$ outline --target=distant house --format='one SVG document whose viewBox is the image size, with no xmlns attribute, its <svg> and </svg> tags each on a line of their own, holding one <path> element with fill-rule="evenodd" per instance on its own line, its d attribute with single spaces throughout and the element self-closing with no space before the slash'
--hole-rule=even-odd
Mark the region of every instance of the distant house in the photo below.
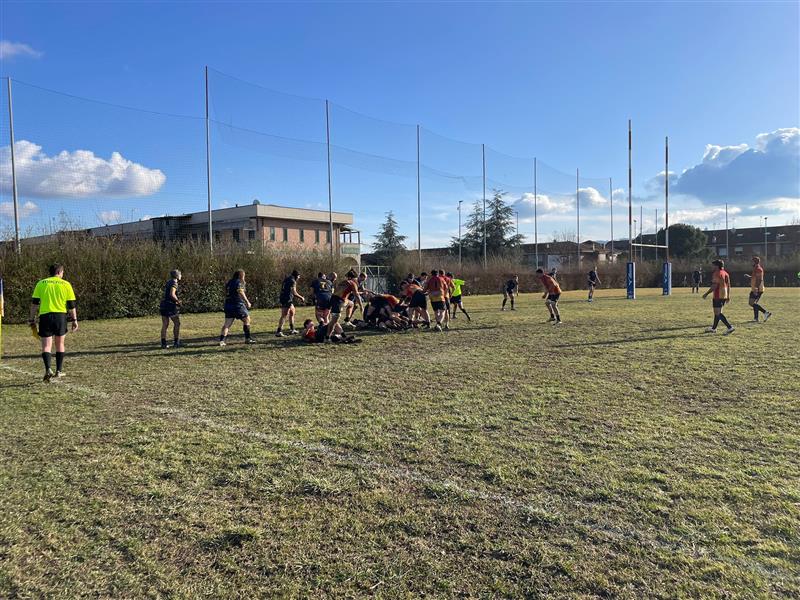
<svg viewBox="0 0 800 600">
<path fill-rule="evenodd" d="M 213 210 L 211 215 L 215 242 L 230 244 L 259 244 L 267 247 L 304 249 L 326 251 L 331 245 L 331 230 L 328 211 L 302 209 L 256 203 Z M 177 241 L 208 241 L 208 211 L 202 211 L 188 214 L 156 217 L 139 221 L 95 227 L 70 233 L 81 233 L 94 237 L 113 237 L 121 239 L 150 239 L 166 243 Z M 356 265 L 360 265 L 360 232 L 352 228 L 353 217 L 351 213 L 333 212 L 332 217 L 334 252 Z M 24 243 L 38 243 L 51 239 L 59 234 L 25 238 Z"/>
</svg>

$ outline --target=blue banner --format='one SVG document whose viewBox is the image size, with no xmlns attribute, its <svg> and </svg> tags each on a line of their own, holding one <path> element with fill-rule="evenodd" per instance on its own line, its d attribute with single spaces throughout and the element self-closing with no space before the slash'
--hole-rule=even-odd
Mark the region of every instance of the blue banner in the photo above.
<svg viewBox="0 0 800 600">
<path fill-rule="evenodd" d="M 671 295 L 672 287 L 672 265 L 668 262 L 663 263 L 662 276 L 662 295 L 667 296 Z"/>
<path fill-rule="evenodd" d="M 626 286 L 627 290 L 627 299 L 635 299 L 635 262 L 628 262 L 627 265 Z"/>
</svg>

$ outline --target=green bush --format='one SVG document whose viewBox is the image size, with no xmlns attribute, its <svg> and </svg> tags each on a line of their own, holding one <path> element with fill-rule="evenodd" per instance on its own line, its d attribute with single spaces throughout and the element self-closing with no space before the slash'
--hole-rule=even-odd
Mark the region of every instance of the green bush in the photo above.
<svg viewBox="0 0 800 600">
<path fill-rule="evenodd" d="M 307 295 L 308 285 L 317 272 L 335 270 L 342 272 L 348 269 L 324 252 L 308 251 L 279 251 L 235 244 L 217 247 L 212 256 L 207 245 L 188 242 L 166 246 L 153 241 L 125 241 L 65 235 L 56 241 L 28 246 L 23 244 L 21 254 L 17 255 L 9 244 L 0 247 L 0 277 L 4 278 L 6 322 L 22 322 L 27 319 L 31 294 L 37 281 L 46 276 L 49 264 L 60 263 L 65 265 L 65 278 L 72 283 L 77 295 L 79 317 L 84 319 L 135 317 L 157 313 L 165 282 L 171 269 L 181 269 L 183 276 L 179 292 L 185 312 L 204 312 L 221 311 L 224 300 L 224 284 L 238 268 L 247 271 L 247 295 L 256 308 L 276 307 L 282 279 L 295 268 L 301 273 L 300 293 Z"/>
</svg>

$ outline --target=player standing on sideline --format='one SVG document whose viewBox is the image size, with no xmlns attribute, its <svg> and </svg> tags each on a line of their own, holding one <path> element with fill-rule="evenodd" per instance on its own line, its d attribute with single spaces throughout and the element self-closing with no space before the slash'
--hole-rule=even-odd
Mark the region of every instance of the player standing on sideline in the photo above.
<svg viewBox="0 0 800 600">
<path fill-rule="evenodd" d="M 249 309 L 253 306 L 246 296 L 245 271 L 241 270 L 237 270 L 233 275 L 232 279 L 227 282 L 226 287 L 226 297 L 224 305 L 225 319 L 219 338 L 219 345 L 224 347 L 226 344 L 226 338 L 234 321 L 238 319 L 242 321 L 245 339 L 245 344 L 254 344 L 257 342 L 251 337 Z"/>
<path fill-rule="evenodd" d="M 728 273 L 724 268 L 724 262 L 721 260 L 715 260 L 711 263 L 714 267 L 712 274 L 712 284 L 708 291 L 703 294 L 703 300 L 713 291 L 713 302 L 714 318 L 713 325 L 707 329 L 707 333 L 716 333 L 716 327 L 721 320 L 727 327 L 726 335 L 732 333 L 735 329 L 728 321 L 726 317 L 722 314 L 722 310 L 725 304 L 730 301 L 730 278 Z"/>
<path fill-rule="evenodd" d="M 764 279 L 764 270 L 760 263 L 760 257 L 753 255 L 752 261 L 754 269 L 751 275 L 744 275 L 751 279 L 751 291 L 749 297 L 749 303 L 754 312 L 754 322 L 759 322 L 759 312 L 764 312 L 764 323 L 768 320 L 772 314 L 760 305 L 759 301 L 765 290 Z"/>
<path fill-rule="evenodd" d="M 550 314 L 550 320 L 554 324 L 561 324 L 560 312 L 557 305 L 561 292 L 561 288 L 555 279 L 551 276 L 545 274 L 543 270 L 540 268 L 535 271 L 546 290 L 541 298 L 546 298 L 546 305 Z"/>
<path fill-rule="evenodd" d="M 279 299 L 281 306 L 281 316 L 277 328 L 276 337 L 285 337 L 282 328 L 285 321 L 288 317 L 290 330 L 289 333 L 293 335 L 298 333 L 294 326 L 294 321 L 295 311 L 294 302 L 295 298 L 301 302 L 305 302 L 305 298 L 298 293 L 296 287 L 297 282 L 300 278 L 299 272 L 295 269 L 290 275 L 285 278 L 283 282 Z"/>
<path fill-rule="evenodd" d="M 50 277 L 40 280 L 36 285 L 32 295 L 29 324 L 34 326 L 38 315 L 38 331 L 41 342 L 42 351 L 41 356 L 44 363 L 45 371 L 43 381 L 48 382 L 54 377 L 62 377 L 65 352 L 65 337 L 67 333 L 67 322 L 71 321 L 71 329 L 74 333 L 78 328 L 78 324 L 75 304 L 76 298 L 71 284 L 63 279 L 64 267 L 58 263 L 49 267 Z M 53 343 L 56 351 L 56 373 L 53 373 L 51 366 Z"/>
<path fill-rule="evenodd" d="M 695 292 L 699 293 L 700 286 L 702 282 L 702 274 L 698 267 L 693 271 L 692 276 L 692 288 L 691 293 L 695 293 Z"/>
<path fill-rule="evenodd" d="M 177 296 L 178 282 L 183 278 L 180 270 L 175 269 L 169 272 L 170 278 L 167 282 L 164 289 L 164 294 L 159 307 L 159 311 L 162 318 L 161 339 L 161 348 L 165 349 L 169 348 L 166 337 L 171 319 L 173 325 L 174 348 L 178 348 L 182 346 L 180 339 L 180 328 L 181 324 L 179 311 L 179 307 L 182 303 Z"/>
<path fill-rule="evenodd" d="M 518 294 L 518 284 L 519 280 L 518 275 L 513 275 L 512 278 L 507 281 L 504 286 L 504 293 L 501 311 L 505 311 L 505 307 L 508 300 L 511 299 L 511 310 L 515 311 L 515 298 Z"/>
<path fill-rule="evenodd" d="M 462 295 L 462 288 L 465 284 L 465 280 L 454 278 L 452 273 L 447 273 L 447 277 L 451 278 L 452 286 L 452 294 L 450 302 L 452 307 L 452 318 L 456 320 L 456 310 L 459 309 L 464 313 L 469 321 L 472 321 L 468 313 L 463 306 Z"/>
<path fill-rule="evenodd" d="M 588 274 L 588 302 L 593 302 L 593 297 L 596 286 L 600 285 L 601 282 L 596 271 L 596 267 L 591 269 Z"/>
</svg>

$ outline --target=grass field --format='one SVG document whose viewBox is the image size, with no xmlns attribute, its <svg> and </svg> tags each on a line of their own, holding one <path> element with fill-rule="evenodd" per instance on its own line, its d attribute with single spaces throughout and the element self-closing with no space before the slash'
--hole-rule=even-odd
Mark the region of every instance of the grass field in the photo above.
<svg viewBox="0 0 800 600">
<path fill-rule="evenodd" d="M 186 315 L 183 336 L 193 345 L 178 351 L 158 349 L 158 318 L 87 322 L 68 338 L 67 380 L 43 385 L 38 347 L 24 326 L 5 327 L 0 390 L 0 597 L 153 596 L 263 597 L 267 596 L 504 597 L 751 598 L 800 596 L 800 289 L 770 289 L 763 301 L 776 314 L 768 324 L 752 325 L 746 290 L 737 290 L 726 312 L 738 330 L 730 336 L 702 334 L 711 319 L 711 304 L 681 289 L 668 299 L 644 289 L 633 303 L 612 289 L 587 305 L 582 291 L 563 295 L 564 325 L 549 326 L 540 295 L 522 294 L 516 312 L 499 312 L 500 297 L 467 297 L 474 321 L 455 320 L 453 331 L 366 335 L 361 346 L 309 346 L 273 338 L 276 311 L 255 311 L 254 330 L 262 343 L 245 348 L 237 329 L 225 349 L 215 345 L 221 314 Z"/>
</svg>

